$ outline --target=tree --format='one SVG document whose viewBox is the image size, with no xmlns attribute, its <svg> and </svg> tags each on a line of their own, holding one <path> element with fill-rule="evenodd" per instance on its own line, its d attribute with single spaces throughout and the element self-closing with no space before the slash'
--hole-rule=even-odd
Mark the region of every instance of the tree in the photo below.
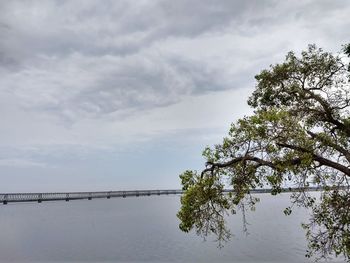
<svg viewBox="0 0 350 263">
<path fill-rule="evenodd" d="M 193 171 L 186 171 L 180 175 L 184 192 L 181 198 L 181 208 L 178 214 L 181 230 L 187 232 L 193 229 L 200 235 L 215 234 L 220 242 L 230 238 L 230 232 L 225 225 L 225 216 L 230 211 L 234 213 L 236 209 L 241 208 L 245 211 L 247 207 L 253 209 L 259 200 L 250 193 L 251 189 L 266 187 L 272 188 L 272 195 L 278 195 L 285 184 L 299 189 L 291 195 L 291 207 L 286 208 L 285 214 L 290 214 L 294 205 L 306 207 L 312 211 L 309 223 L 303 224 L 309 244 L 306 256 L 327 257 L 331 255 L 344 255 L 349 261 L 350 255 L 350 75 L 350 65 L 347 65 L 348 58 L 343 55 L 333 55 L 311 44 L 299 57 L 292 52 L 288 53 L 283 63 L 274 65 L 255 76 L 257 82 L 255 90 L 249 99 L 248 104 L 255 109 L 254 115 L 245 117 L 232 124 L 228 135 L 221 144 L 216 145 L 212 148 L 207 147 L 203 152 L 206 162 L 206 168 L 200 173 Z M 309 186 L 317 186 L 323 189 L 318 200 L 307 192 Z M 350 45 L 343 47 L 343 52 L 350 57 Z M 228 195 L 225 190 L 228 186 L 231 190 Z"/>
</svg>

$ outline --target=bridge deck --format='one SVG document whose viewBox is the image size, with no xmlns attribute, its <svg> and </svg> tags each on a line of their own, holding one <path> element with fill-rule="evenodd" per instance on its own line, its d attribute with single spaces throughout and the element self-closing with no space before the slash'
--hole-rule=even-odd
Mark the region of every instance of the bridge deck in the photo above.
<svg viewBox="0 0 350 263">
<path fill-rule="evenodd" d="M 111 191 L 89 192 L 75 192 L 57 193 L 59 192 L 53 193 L 4 193 L 0 194 L 0 201 L 4 204 L 11 202 L 33 202 L 54 201 L 62 200 L 65 201 L 83 199 L 87 199 L 89 200 L 97 198 L 107 198 L 107 199 L 115 197 L 137 197 L 141 196 L 164 195 L 174 195 L 181 194 L 184 192 L 181 190 L 134 190 L 130 191 Z M 272 189 L 253 189 L 250 193 L 270 193 Z M 301 189 L 295 188 L 284 188 L 281 192 L 293 192 Z M 311 191 L 316 191 L 322 189 L 315 187 L 311 187 L 306 190 Z M 232 190 L 223 190 L 227 193 Z"/>
<path fill-rule="evenodd" d="M 183 190 L 134 190 L 130 191 L 112 191 L 90 192 L 83 192 L 49 193 L 10 193 L 0 194 L 0 201 L 4 204 L 11 202 L 35 202 L 52 201 L 63 200 L 65 201 L 83 199 L 87 199 L 89 200 L 97 198 L 101 198 L 126 197 L 133 197 L 157 195 L 181 194 Z"/>
</svg>

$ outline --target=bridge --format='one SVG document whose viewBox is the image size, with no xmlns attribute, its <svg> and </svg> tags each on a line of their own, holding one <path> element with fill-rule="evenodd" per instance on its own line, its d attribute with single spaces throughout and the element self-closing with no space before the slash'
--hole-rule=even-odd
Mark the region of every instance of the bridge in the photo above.
<svg viewBox="0 0 350 263">
<path fill-rule="evenodd" d="M 108 199 L 118 197 L 120 198 L 133 197 L 161 195 L 175 195 L 182 194 L 183 190 L 131 190 L 127 191 L 110 191 L 88 192 L 63 192 L 41 193 L 4 193 L 0 194 L 0 202 L 6 204 L 12 202 L 36 202 L 40 203 L 44 201 L 66 201 L 84 199 L 90 200 L 98 198 L 104 198 Z M 315 191 L 322 190 L 322 188 L 310 187 L 306 189 L 296 188 L 283 188 L 281 192 L 293 192 L 303 190 L 311 191 Z M 254 193 L 271 193 L 271 189 L 254 189 L 249 192 Z M 233 190 L 224 190 L 225 194 L 230 192 Z"/>
<path fill-rule="evenodd" d="M 0 194 L 0 201 L 4 204 L 11 202 L 36 202 L 40 203 L 44 201 L 66 201 L 84 199 L 90 200 L 98 198 L 106 198 L 108 199 L 116 197 L 122 198 L 131 197 L 147 196 L 156 195 L 171 195 L 182 194 L 183 190 L 132 190 L 130 191 L 110 191 L 88 192 L 64 192 L 42 193 L 10 193 Z"/>
</svg>

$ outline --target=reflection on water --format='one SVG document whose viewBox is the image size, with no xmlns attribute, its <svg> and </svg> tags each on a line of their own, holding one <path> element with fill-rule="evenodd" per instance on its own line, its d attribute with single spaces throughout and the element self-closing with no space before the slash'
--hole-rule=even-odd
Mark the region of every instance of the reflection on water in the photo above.
<svg viewBox="0 0 350 263">
<path fill-rule="evenodd" d="M 307 220 L 307 212 L 301 209 L 293 211 L 292 216 L 285 216 L 282 211 L 288 204 L 289 197 L 286 193 L 276 198 L 268 194 L 260 194 L 261 201 L 257 208 L 256 212 L 250 212 L 247 216 L 250 235 L 242 234 L 242 218 L 239 214 L 230 217 L 229 224 L 232 231 L 235 235 L 229 243 L 221 250 L 217 248 L 217 244 L 209 239 L 206 243 L 193 233 L 189 234 L 182 233 L 178 228 L 178 222 L 176 215 L 179 205 L 179 196 L 161 196 L 119 199 L 103 199 L 60 202 L 13 204 L 1 206 L 0 225 L 0 261 L 29 262 L 59 262 L 171 262 L 310 262 L 304 256 L 306 248 L 306 243 L 304 233 L 300 226 L 300 222 Z"/>
</svg>

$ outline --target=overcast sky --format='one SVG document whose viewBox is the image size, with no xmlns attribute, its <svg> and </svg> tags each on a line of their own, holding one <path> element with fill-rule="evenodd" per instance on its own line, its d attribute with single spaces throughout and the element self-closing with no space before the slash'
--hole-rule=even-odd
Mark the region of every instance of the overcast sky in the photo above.
<svg viewBox="0 0 350 263">
<path fill-rule="evenodd" d="M 349 42 L 350 15 L 350 0 L 280 1 L 190 0 L 90 1 L 14 1 L 0 0 L 0 192 L 33 191 L 117 190 L 130 189 L 180 188 L 178 176 L 184 169 L 203 169 L 202 148 L 221 142 L 231 122 L 252 112 L 246 104 L 246 99 L 255 87 L 254 75 L 271 64 L 281 62 L 289 50 L 300 52 L 311 42 L 329 51 L 338 52 L 343 44 Z"/>
</svg>

